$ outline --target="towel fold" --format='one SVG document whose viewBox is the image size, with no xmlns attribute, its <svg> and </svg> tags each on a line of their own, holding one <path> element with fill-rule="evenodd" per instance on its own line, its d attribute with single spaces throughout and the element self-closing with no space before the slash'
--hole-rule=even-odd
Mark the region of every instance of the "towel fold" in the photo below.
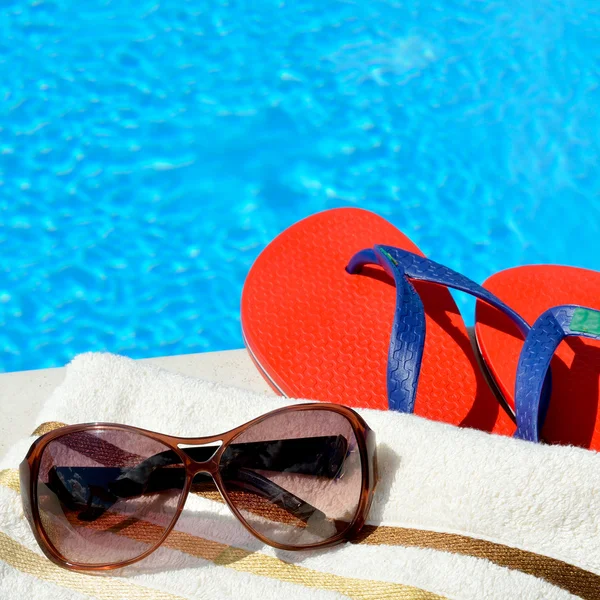
<svg viewBox="0 0 600 600">
<path fill-rule="evenodd" d="M 164 546 L 141 562 L 100 577 L 61 570 L 43 557 L 22 514 L 16 469 L 34 438 L 23 439 L 11 448 L 0 464 L 0 599 L 8 598 L 201 598 L 358 598 L 422 598 L 509 599 L 600 598 L 600 454 L 577 448 L 537 445 L 391 412 L 359 410 L 377 436 L 380 480 L 364 533 L 352 543 L 321 551 L 287 553 L 265 546 L 247 533 L 222 503 L 191 495 L 180 519 Z M 182 436 L 202 436 L 226 431 L 261 414 L 295 401 L 262 395 L 178 375 L 121 357 L 105 354 L 83 354 L 67 367 L 65 380 L 48 399 L 32 429 L 45 423 L 118 422 Z"/>
</svg>

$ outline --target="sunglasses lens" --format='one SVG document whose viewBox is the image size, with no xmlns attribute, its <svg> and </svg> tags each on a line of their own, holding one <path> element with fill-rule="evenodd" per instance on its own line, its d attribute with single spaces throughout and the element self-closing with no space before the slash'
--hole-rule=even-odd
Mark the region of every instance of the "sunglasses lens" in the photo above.
<svg viewBox="0 0 600 600">
<path fill-rule="evenodd" d="M 81 565 L 107 565 L 127 561 L 138 557 L 156 546 L 175 517 L 185 484 L 186 472 L 178 453 L 162 443 L 137 432 L 123 429 L 107 428 L 85 430 L 64 435 L 49 442 L 42 453 L 37 485 L 37 499 L 39 516 L 45 533 L 56 550 L 69 562 Z"/>
<path fill-rule="evenodd" d="M 283 412 L 269 417 L 250 427 L 234 438 L 222 455 L 219 468 L 224 487 L 230 502 L 237 508 L 250 528 L 270 541 L 291 546 L 303 546 L 326 541 L 347 530 L 358 512 L 362 486 L 362 464 L 356 436 L 350 421 L 340 413 L 324 410 L 303 410 Z"/>
</svg>

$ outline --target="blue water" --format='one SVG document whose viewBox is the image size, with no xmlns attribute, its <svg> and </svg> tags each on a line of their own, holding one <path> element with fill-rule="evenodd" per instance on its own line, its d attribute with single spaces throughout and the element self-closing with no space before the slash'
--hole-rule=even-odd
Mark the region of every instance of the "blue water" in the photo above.
<svg viewBox="0 0 600 600">
<path fill-rule="evenodd" d="M 140 357 L 240 347 L 239 299 L 244 278 L 256 255 L 278 232 L 303 216 L 331 207 L 357 205 L 377 211 L 399 226 L 430 256 L 480 281 L 496 270 L 524 263 L 555 262 L 600 269 L 600 7 L 596 0 L 267 1 L 68 1 L 2 1 L 0 15 L 0 368 L 7 371 L 60 365 L 85 350 L 107 350 Z"/>
</svg>

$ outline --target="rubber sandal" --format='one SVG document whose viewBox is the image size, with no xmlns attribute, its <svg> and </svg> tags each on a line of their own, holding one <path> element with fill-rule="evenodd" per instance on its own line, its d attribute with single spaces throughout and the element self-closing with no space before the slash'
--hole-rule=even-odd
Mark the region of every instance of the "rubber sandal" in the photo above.
<svg viewBox="0 0 600 600">
<path fill-rule="evenodd" d="M 258 257 L 247 278 L 242 297 L 241 317 L 245 342 L 254 361 L 275 390 L 286 396 L 309 398 L 355 406 L 402 410 L 431 419 L 508 435 L 514 433 L 515 425 L 494 396 L 480 370 L 463 321 L 448 289 L 437 284 L 419 280 L 419 274 L 406 272 L 410 264 L 400 265 L 399 252 L 418 259 L 422 254 L 410 240 L 383 218 L 361 209 L 336 209 L 308 217 L 284 231 Z M 505 306 L 525 332 L 528 326 Z M 463 277 L 462 284 L 470 288 L 476 284 Z M 424 259 L 428 268 L 445 268 Z M 384 256 L 396 252 L 396 263 Z M 446 274 L 462 277 L 447 269 Z"/>
<path fill-rule="evenodd" d="M 517 419 L 528 416 L 534 422 L 527 428 L 521 427 L 518 435 L 527 439 L 541 438 L 548 443 L 575 445 L 600 451 L 600 394 L 599 390 L 600 364 L 600 341 L 592 335 L 596 330 L 585 331 L 578 325 L 583 313 L 576 313 L 574 326 L 563 317 L 550 327 L 560 329 L 569 337 L 558 345 L 551 361 L 552 386 L 549 404 L 543 400 L 536 411 L 533 400 L 521 400 L 517 408 L 515 398 L 517 374 L 522 372 L 525 362 L 519 367 L 519 360 L 524 344 L 523 337 L 506 316 L 478 301 L 476 311 L 476 339 L 484 362 L 506 403 L 517 412 Z M 600 273 L 584 269 L 560 266 L 537 265 L 512 268 L 493 275 L 483 284 L 486 288 L 516 311 L 529 323 L 533 323 L 550 309 L 568 304 L 574 311 L 578 306 L 600 311 Z M 548 355 L 547 345 L 553 346 L 555 338 L 542 342 L 538 337 L 532 354 Z M 539 375 L 534 373 L 535 385 L 539 386 Z M 533 426 L 539 430 L 536 435 L 532 430 Z M 551 318 L 559 318 L 551 312 Z"/>
</svg>

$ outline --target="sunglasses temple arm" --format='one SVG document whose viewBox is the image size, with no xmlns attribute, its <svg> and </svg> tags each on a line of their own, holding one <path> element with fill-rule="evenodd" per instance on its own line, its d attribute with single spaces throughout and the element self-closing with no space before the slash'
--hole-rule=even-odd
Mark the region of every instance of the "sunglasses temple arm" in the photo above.
<svg viewBox="0 0 600 600">
<path fill-rule="evenodd" d="M 304 521 L 313 516 L 326 516 L 310 504 L 250 469 L 255 468 L 325 477 L 332 479 L 337 477 L 341 471 L 348 449 L 347 439 L 339 435 L 231 444 L 227 450 L 238 463 L 229 473 L 233 475 L 231 483 L 265 498 Z M 179 464 L 181 459 L 174 450 L 168 450 L 148 458 L 128 470 L 122 469 L 112 482 L 103 481 L 108 484 L 109 495 L 95 500 L 101 501 L 94 506 L 94 514 L 99 516 L 120 499 L 183 486 L 185 475 L 183 469 L 160 468 Z M 115 468 L 106 466 L 89 468 L 65 467 L 54 467 L 52 481 L 47 482 L 56 494 L 72 501 L 72 495 L 63 479 L 69 482 L 76 473 L 80 483 L 88 483 L 90 502 L 94 500 L 94 478 L 90 479 L 92 470 L 98 473 Z M 212 445 L 186 449 L 186 453 L 194 460 L 202 462 L 213 456 L 217 448 Z M 59 477 L 59 472 L 69 477 Z M 83 503 L 77 503 L 83 508 Z"/>
<path fill-rule="evenodd" d="M 251 470 L 243 469 L 233 469 L 228 473 L 222 475 L 227 478 L 227 483 L 246 491 L 252 492 L 285 509 L 301 520 L 306 520 L 315 514 L 325 518 L 324 514 L 309 503 L 281 487 L 267 478 Z M 148 493 L 157 492 L 176 487 L 182 484 L 184 475 L 180 469 L 162 469 L 153 473 L 144 491 Z M 213 480 L 209 474 L 198 474 L 195 479 L 201 478 L 207 482 Z"/>
<path fill-rule="evenodd" d="M 87 474 L 88 468 L 79 469 L 70 467 L 66 468 L 53 467 L 50 481 L 45 485 L 67 504 L 81 511 L 80 517 L 89 513 L 88 518 L 94 521 L 106 512 L 121 498 L 135 497 L 145 493 L 152 493 L 182 486 L 185 475 L 182 469 L 167 469 L 153 474 L 161 477 L 152 477 L 143 491 L 130 485 L 124 486 L 118 486 L 125 481 L 116 479 L 111 487 L 110 493 L 112 497 L 96 498 L 93 493 L 94 485 L 90 482 L 88 486 L 90 493 L 87 502 L 76 502 L 60 474 L 66 474 L 66 469 L 71 477 L 75 477 L 80 484 L 85 478 L 81 476 Z M 257 494 L 270 502 L 288 511 L 300 520 L 305 521 L 312 517 L 326 518 L 323 513 L 307 502 L 259 474 L 245 469 L 240 469 L 229 473 L 227 483 L 245 491 Z M 95 470 L 103 471 L 106 469 L 98 466 Z M 206 479 L 213 479 L 207 474 Z"/>
<path fill-rule="evenodd" d="M 223 458 L 230 462 L 234 459 L 239 467 L 261 469 L 326 477 L 332 479 L 338 476 L 347 454 L 348 444 L 344 436 L 339 435 L 239 443 L 228 446 Z M 161 467 L 170 466 L 180 462 L 178 455 L 172 449 L 152 456 L 127 470 L 126 477 L 134 481 L 147 480 L 151 472 Z M 206 462 L 217 452 L 218 446 L 199 446 L 185 449 L 184 452 L 195 462 Z"/>
<path fill-rule="evenodd" d="M 253 471 L 241 469 L 232 473 L 227 479 L 227 484 L 232 485 L 246 491 L 252 492 L 264 498 L 273 504 L 287 511 L 300 520 L 306 522 L 310 519 L 316 517 L 320 520 L 328 518 L 324 513 L 309 503 L 295 495 L 263 476 Z"/>
<path fill-rule="evenodd" d="M 267 468 L 263 457 L 269 456 L 268 470 L 289 472 L 333 478 L 337 477 L 347 453 L 348 446 L 346 437 L 339 435 L 264 441 L 230 444 L 228 451 L 233 452 L 237 459 L 242 458 L 243 466 L 249 468 Z M 140 483 L 159 467 L 177 464 L 181 460 L 175 451 L 167 450 L 140 461 L 139 464 L 127 470 L 127 478 Z M 201 446 L 194 448 L 186 448 L 185 453 L 198 463 L 209 460 L 217 450 L 217 446 Z M 84 434 L 110 456 L 124 452 L 108 442 Z M 86 448 L 82 447 L 77 450 L 93 459 L 93 453 L 85 452 Z M 277 459 L 271 458 L 277 454 Z"/>
<path fill-rule="evenodd" d="M 348 451 L 348 443 L 344 435 L 332 435 L 251 442 L 233 443 L 227 447 L 221 459 L 221 463 L 235 463 L 238 468 L 256 469 L 316 476 L 332 479 L 338 476 Z M 207 460 L 212 454 L 207 457 L 195 453 L 211 449 L 204 447 L 186 449 L 186 453 L 194 460 Z"/>
</svg>

